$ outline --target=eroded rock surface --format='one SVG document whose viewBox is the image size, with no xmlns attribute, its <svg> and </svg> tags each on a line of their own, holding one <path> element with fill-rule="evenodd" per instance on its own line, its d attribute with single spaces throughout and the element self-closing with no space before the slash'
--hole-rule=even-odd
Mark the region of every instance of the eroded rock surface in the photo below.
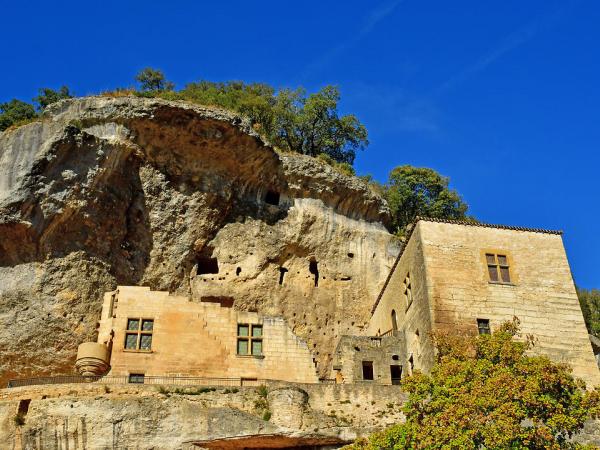
<svg viewBox="0 0 600 450">
<path fill-rule="evenodd" d="M 368 318 L 369 310 L 399 248 L 384 226 L 389 217 L 385 203 L 356 178 L 347 177 L 307 156 L 278 153 L 262 140 L 242 118 L 221 110 L 152 99 L 92 97 L 63 101 L 51 106 L 43 121 L 0 134 L 0 383 L 14 377 L 71 372 L 77 344 L 94 338 L 103 292 L 120 285 L 146 285 L 154 289 L 190 294 L 196 302 L 205 297 L 233 297 L 236 307 L 284 316 L 298 335 L 308 340 L 321 377 L 329 376 L 330 360 L 338 335 L 358 332 Z"/>
</svg>

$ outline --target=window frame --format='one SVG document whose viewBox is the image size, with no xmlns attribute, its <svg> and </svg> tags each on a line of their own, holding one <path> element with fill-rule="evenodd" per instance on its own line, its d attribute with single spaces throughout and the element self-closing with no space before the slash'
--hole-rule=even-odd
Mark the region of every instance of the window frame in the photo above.
<svg viewBox="0 0 600 450">
<path fill-rule="evenodd" d="M 361 375 L 362 381 L 375 381 L 375 366 L 374 361 L 370 360 L 362 360 L 361 363 Z M 370 369 L 371 374 L 371 378 L 365 378 L 365 368 L 366 368 L 369 367 Z"/>
<path fill-rule="evenodd" d="M 405 308 L 405 312 L 408 311 L 414 300 L 412 292 L 412 283 L 410 275 L 410 272 L 407 272 L 405 277 L 404 278 L 402 286 L 403 286 L 403 294 L 405 301 L 406 306 Z"/>
<path fill-rule="evenodd" d="M 485 278 L 489 284 L 509 286 L 517 285 L 518 279 L 515 269 L 514 261 L 510 253 L 503 249 L 483 249 L 481 252 L 481 258 L 484 268 Z M 490 275 L 490 268 L 494 268 L 498 279 L 494 281 Z M 509 281 L 503 281 L 502 270 L 500 269 L 506 269 L 508 274 Z M 488 261 L 488 255 L 493 256 L 494 262 L 492 263 Z M 504 257 L 506 260 L 504 264 L 501 264 L 499 257 Z"/>
<path fill-rule="evenodd" d="M 154 331 L 155 319 L 150 317 L 141 317 L 127 317 L 126 321 L 124 334 L 123 351 L 129 352 L 148 353 L 153 352 L 152 346 L 154 339 Z M 127 348 L 127 340 L 129 335 L 136 335 L 136 343 L 135 348 Z M 142 336 L 150 336 L 150 346 L 146 349 L 141 347 Z M 139 321 L 137 330 L 129 330 L 129 323 L 133 320 Z M 144 322 L 152 322 L 152 330 L 143 330 L 143 326 Z"/>
<path fill-rule="evenodd" d="M 145 384 L 145 373 L 139 372 L 135 372 L 137 373 L 129 373 L 128 376 L 127 380 L 128 384 Z"/>
<path fill-rule="evenodd" d="M 243 357 L 264 358 L 264 327 L 262 323 L 237 323 L 236 328 L 236 356 Z M 240 348 L 240 342 L 247 342 L 247 353 L 245 354 L 239 352 Z M 254 343 L 260 343 L 260 354 L 253 354 Z M 240 327 L 248 327 L 248 335 L 240 335 Z M 256 336 L 254 334 L 254 329 L 260 329 L 260 335 Z"/>
<path fill-rule="evenodd" d="M 491 335 L 492 333 L 490 319 L 484 318 L 478 318 L 476 319 L 478 331 L 479 336 L 480 335 Z M 481 331 L 484 330 L 483 332 Z"/>
</svg>

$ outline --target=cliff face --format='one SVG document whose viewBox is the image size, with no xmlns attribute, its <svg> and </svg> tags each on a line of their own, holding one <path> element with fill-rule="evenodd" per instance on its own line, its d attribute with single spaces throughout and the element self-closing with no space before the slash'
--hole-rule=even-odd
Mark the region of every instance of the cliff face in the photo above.
<svg viewBox="0 0 600 450">
<path fill-rule="evenodd" d="M 249 387 L 207 388 L 137 385 L 107 385 L 91 383 L 84 385 L 42 386 L 0 391 L 0 441 L 4 448 L 25 449 L 183 449 L 302 448 L 327 445 L 336 448 L 354 439 L 404 419 L 400 406 L 406 398 L 395 386 L 361 385 L 299 385 L 271 386 L 261 389 Z M 21 425 L 15 422 L 16 411 L 20 411 Z"/>
<path fill-rule="evenodd" d="M 0 384 L 13 377 L 72 372 L 77 344 L 94 338 L 103 292 L 120 285 L 145 285 L 157 290 L 185 293 L 197 300 L 207 297 L 233 297 L 236 307 L 285 317 L 295 333 L 309 341 L 321 376 L 327 376 L 337 336 L 359 331 L 368 318 L 369 309 L 397 253 L 397 245 L 382 224 L 389 220 L 385 203 L 356 178 L 343 176 L 312 158 L 275 152 L 240 118 L 222 110 L 140 98 L 85 98 L 59 102 L 51 107 L 44 120 L 0 134 Z"/>
</svg>

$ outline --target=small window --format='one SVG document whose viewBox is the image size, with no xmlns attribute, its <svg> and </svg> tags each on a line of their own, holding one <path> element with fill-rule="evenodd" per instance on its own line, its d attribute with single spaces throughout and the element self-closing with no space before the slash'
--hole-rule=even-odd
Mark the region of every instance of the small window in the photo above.
<svg viewBox="0 0 600 450">
<path fill-rule="evenodd" d="M 392 310 L 391 315 L 392 329 L 394 332 L 398 330 L 397 319 L 396 311 L 394 310 Z"/>
<path fill-rule="evenodd" d="M 124 348 L 128 350 L 132 350 L 151 351 L 153 332 L 153 326 L 154 320 L 152 319 L 129 318 L 127 322 L 127 327 L 125 337 Z"/>
<path fill-rule="evenodd" d="M 408 272 L 403 283 L 403 292 L 406 306 L 406 310 L 408 310 L 411 305 L 413 300 L 412 293 L 412 289 L 410 275 Z"/>
<path fill-rule="evenodd" d="M 134 384 L 144 384 L 145 376 L 144 374 L 130 374 L 128 378 L 128 382 Z"/>
<path fill-rule="evenodd" d="M 477 319 L 477 321 L 478 331 L 480 335 L 487 334 L 491 334 L 490 323 L 489 319 Z"/>
<path fill-rule="evenodd" d="M 486 253 L 486 260 L 488 272 L 489 280 L 490 282 L 499 283 L 511 283 L 511 277 L 509 263 L 507 255 L 500 254 Z"/>
<path fill-rule="evenodd" d="M 237 354 L 241 356 L 263 356 L 263 327 L 259 324 L 238 324 L 237 333 Z"/>
<path fill-rule="evenodd" d="M 362 368 L 363 380 L 374 380 L 374 375 L 373 362 L 371 361 L 362 361 Z"/>
</svg>

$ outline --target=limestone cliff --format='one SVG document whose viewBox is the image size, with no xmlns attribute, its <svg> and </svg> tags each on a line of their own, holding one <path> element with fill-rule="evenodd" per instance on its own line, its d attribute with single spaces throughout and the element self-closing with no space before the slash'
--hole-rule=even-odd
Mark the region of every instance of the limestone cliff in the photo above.
<svg viewBox="0 0 600 450">
<path fill-rule="evenodd" d="M 384 226 L 389 217 L 385 203 L 356 178 L 344 176 L 312 158 L 274 151 L 242 118 L 222 110 L 151 99 L 90 97 L 63 101 L 51 106 L 42 121 L 0 134 L 0 384 L 13 377 L 72 372 L 76 347 L 81 341 L 94 340 L 103 292 L 121 285 L 147 285 L 153 289 L 186 293 L 198 301 L 205 297 L 233 297 L 236 307 L 284 316 L 296 333 L 308 341 L 322 377 L 329 375 L 330 360 L 338 335 L 358 332 L 368 318 L 368 312 L 399 248 Z"/>
</svg>

